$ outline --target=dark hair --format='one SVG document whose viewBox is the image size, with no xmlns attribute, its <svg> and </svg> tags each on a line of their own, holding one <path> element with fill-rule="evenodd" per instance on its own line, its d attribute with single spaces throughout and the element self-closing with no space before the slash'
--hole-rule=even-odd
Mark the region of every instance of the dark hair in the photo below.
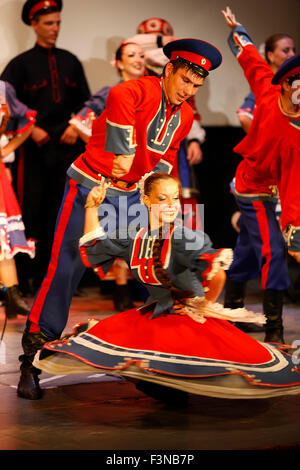
<svg viewBox="0 0 300 470">
<path fill-rule="evenodd" d="M 299 80 L 300 78 L 300 73 L 298 73 L 292 76 L 290 76 L 287 78 L 287 82 L 290 84 L 288 85 L 292 85 L 292 84 L 295 80 Z"/>
<path fill-rule="evenodd" d="M 163 172 L 153 172 L 152 174 L 147 177 L 144 181 L 144 194 L 148 196 L 149 196 L 153 186 L 155 184 L 160 180 L 170 180 L 170 179 L 174 181 L 178 184 L 179 189 L 181 189 L 181 185 L 179 180 L 171 175 L 168 174 Z"/>
<path fill-rule="evenodd" d="M 137 43 L 133 42 L 124 42 L 126 43 L 121 43 L 121 44 L 118 48 L 115 53 L 115 58 L 116 62 L 117 60 L 121 61 L 122 59 L 123 52 L 125 47 L 128 45 L 132 44 L 137 45 Z M 121 76 L 121 70 L 116 66 L 118 71 Z"/>
<path fill-rule="evenodd" d="M 285 38 L 289 38 L 293 40 L 293 39 L 290 35 L 282 33 L 276 33 L 269 37 L 265 42 L 265 58 L 268 64 L 270 64 L 270 62 L 268 58 L 268 52 L 273 52 L 275 49 L 278 41 Z"/>
<path fill-rule="evenodd" d="M 122 55 L 124 47 L 128 44 L 124 43 L 122 43 L 118 48 L 115 53 L 115 56 L 116 60 L 122 60 Z"/>
<path fill-rule="evenodd" d="M 172 64 L 173 66 L 173 71 L 174 75 L 176 73 L 178 69 L 183 68 L 190 70 L 195 74 L 201 77 L 206 78 L 209 74 L 204 68 L 185 59 L 180 57 L 175 58 L 174 60 L 167 62 Z M 166 75 L 165 74 L 165 69 L 167 64 L 166 64 L 163 69 L 162 76 Z"/>
<path fill-rule="evenodd" d="M 161 254 L 164 241 L 169 230 L 169 225 L 166 230 L 163 225 L 159 230 L 159 236 L 155 241 L 153 245 L 153 252 L 152 250 L 154 271 L 157 278 L 161 283 L 165 287 L 169 289 L 173 298 L 178 301 L 182 303 L 181 300 L 185 298 L 192 297 L 194 294 L 194 292 L 190 290 L 183 290 L 178 288 L 173 285 L 173 282 L 169 274 L 162 264 L 161 258 Z M 144 184 L 144 194 L 149 196 L 153 187 L 158 181 L 165 180 L 170 180 L 176 181 L 180 189 L 181 186 L 178 179 L 166 173 L 160 172 L 153 172 L 149 177 L 145 179 Z"/>
</svg>

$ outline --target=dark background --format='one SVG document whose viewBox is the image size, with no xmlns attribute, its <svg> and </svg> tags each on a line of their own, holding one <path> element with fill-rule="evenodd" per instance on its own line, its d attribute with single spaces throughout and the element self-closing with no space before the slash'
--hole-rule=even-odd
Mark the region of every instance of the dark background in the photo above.
<svg viewBox="0 0 300 470">
<path fill-rule="evenodd" d="M 231 216 L 235 209 L 234 199 L 230 191 L 229 185 L 235 174 L 235 170 L 242 158 L 232 150 L 242 140 L 245 135 L 244 131 L 238 127 L 232 127 L 226 126 L 223 127 L 204 127 L 206 132 L 206 141 L 202 144 L 203 156 L 203 160 L 201 164 L 197 165 L 194 169 L 200 194 L 199 202 L 204 204 L 204 231 L 210 236 L 215 248 L 228 247 L 232 249 L 235 245 L 237 234 L 231 224 Z"/>
</svg>

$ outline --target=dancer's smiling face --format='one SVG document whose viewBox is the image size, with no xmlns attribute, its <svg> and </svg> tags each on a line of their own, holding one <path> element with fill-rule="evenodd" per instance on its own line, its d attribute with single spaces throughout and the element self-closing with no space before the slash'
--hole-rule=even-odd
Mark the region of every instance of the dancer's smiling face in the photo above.
<svg viewBox="0 0 300 470">
<path fill-rule="evenodd" d="M 173 223 L 180 209 L 180 188 L 178 182 L 172 178 L 167 179 L 161 179 L 153 183 L 149 195 L 144 195 L 144 202 L 148 208 L 150 213 L 150 226 L 152 230 L 160 226 L 165 223 Z"/>
<path fill-rule="evenodd" d="M 116 65 L 123 79 L 124 80 L 135 79 L 139 78 L 143 76 L 145 72 L 145 61 L 144 52 L 142 48 L 137 44 L 131 43 L 122 46 L 121 59 L 116 61 Z"/>
</svg>

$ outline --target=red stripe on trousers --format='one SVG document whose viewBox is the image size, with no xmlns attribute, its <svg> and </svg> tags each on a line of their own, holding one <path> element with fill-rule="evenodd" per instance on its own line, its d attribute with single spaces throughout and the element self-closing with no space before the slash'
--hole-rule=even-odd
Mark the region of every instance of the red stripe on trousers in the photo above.
<svg viewBox="0 0 300 470">
<path fill-rule="evenodd" d="M 48 267 L 47 274 L 41 286 L 32 308 L 28 319 L 32 323 L 29 330 L 31 332 L 36 332 L 40 330 L 38 323 L 45 299 L 51 286 L 52 281 L 56 272 L 62 240 L 73 208 L 73 203 L 78 191 L 76 186 L 77 184 L 75 180 L 70 180 L 69 185 L 70 185 L 68 193 L 65 199 L 62 211 L 59 220 L 52 249 L 50 263 Z"/>
<path fill-rule="evenodd" d="M 255 210 L 260 232 L 260 235 L 263 243 L 262 248 L 262 254 L 266 261 L 262 269 L 262 288 L 265 289 L 270 265 L 271 258 L 270 237 L 268 220 L 265 208 L 262 201 L 253 201 L 253 206 Z"/>
</svg>

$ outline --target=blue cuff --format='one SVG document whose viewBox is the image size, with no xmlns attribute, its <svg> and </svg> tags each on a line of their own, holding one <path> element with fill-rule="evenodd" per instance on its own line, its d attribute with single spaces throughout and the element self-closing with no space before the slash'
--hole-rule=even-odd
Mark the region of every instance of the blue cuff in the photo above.
<svg viewBox="0 0 300 470">
<path fill-rule="evenodd" d="M 228 39 L 228 43 L 231 50 L 236 57 L 239 53 L 240 53 L 242 49 L 241 45 L 237 44 L 234 38 L 234 34 L 238 34 L 240 38 L 242 44 L 244 46 L 248 44 L 254 44 L 251 38 L 245 28 L 241 25 L 236 27 L 231 31 L 231 32 Z"/>
<path fill-rule="evenodd" d="M 300 252 L 300 227 L 296 227 L 291 225 L 288 225 L 285 230 L 284 233 L 287 242 L 288 250 L 291 251 L 296 252 Z"/>
<path fill-rule="evenodd" d="M 119 155 L 134 155 L 136 146 L 133 141 L 134 137 L 134 129 L 132 125 L 125 126 L 117 125 L 106 120 L 106 134 L 105 151 L 113 153 Z"/>
</svg>

